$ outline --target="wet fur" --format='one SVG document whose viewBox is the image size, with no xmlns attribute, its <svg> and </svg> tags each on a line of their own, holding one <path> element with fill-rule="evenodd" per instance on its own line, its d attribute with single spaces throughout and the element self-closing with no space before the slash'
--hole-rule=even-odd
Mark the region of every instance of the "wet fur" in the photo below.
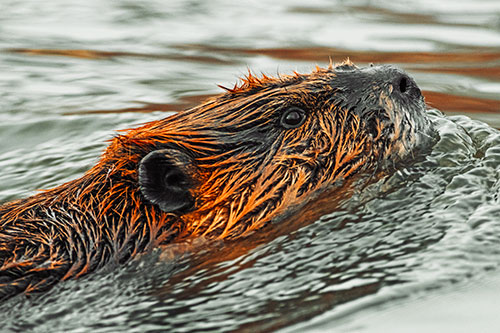
<svg viewBox="0 0 500 333">
<path fill-rule="evenodd" d="M 402 72 L 392 67 L 378 67 L 362 71 L 348 62 L 336 67 L 319 69 L 310 74 L 299 74 L 275 78 L 248 76 L 237 86 L 197 107 L 128 131 L 114 139 L 97 164 L 81 178 L 28 198 L 8 203 L 0 207 L 0 299 L 22 292 L 28 293 L 47 289 L 58 281 L 79 277 L 113 262 L 123 263 L 160 245 L 201 236 L 210 239 L 232 239 L 244 236 L 283 216 L 289 209 L 300 205 L 340 180 L 362 171 L 381 170 L 410 156 L 426 140 L 427 123 L 422 95 L 395 97 L 391 95 L 395 85 L 391 80 Z M 305 123 L 296 129 L 285 129 L 280 124 L 280 117 L 289 107 L 299 107 L 307 112 Z M 162 169 L 155 170 L 158 163 L 173 169 L 178 192 L 164 192 L 154 179 L 163 176 Z"/>
</svg>

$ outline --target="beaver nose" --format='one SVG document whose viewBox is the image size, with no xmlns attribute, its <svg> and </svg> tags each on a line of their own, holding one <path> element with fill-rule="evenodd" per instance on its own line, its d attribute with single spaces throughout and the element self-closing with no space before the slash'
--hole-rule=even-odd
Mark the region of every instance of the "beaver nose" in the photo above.
<svg viewBox="0 0 500 333">
<path fill-rule="evenodd" d="M 421 92 L 414 80 L 407 75 L 406 73 L 397 71 L 395 77 L 392 81 L 393 91 L 397 94 L 403 95 L 411 97 L 416 98 L 421 96 Z"/>
</svg>

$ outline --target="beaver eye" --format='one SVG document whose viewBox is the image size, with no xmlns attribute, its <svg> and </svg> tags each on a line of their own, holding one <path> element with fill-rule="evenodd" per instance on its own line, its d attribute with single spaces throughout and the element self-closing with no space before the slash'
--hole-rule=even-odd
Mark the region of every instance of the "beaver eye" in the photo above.
<svg viewBox="0 0 500 333">
<path fill-rule="evenodd" d="M 306 116 L 305 112 L 301 109 L 296 107 L 291 107 L 284 112 L 281 118 L 281 125 L 286 128 L 288 129 L 292 128 L 296 128 L 303 124 L 305 120 Z"/>
</svg>

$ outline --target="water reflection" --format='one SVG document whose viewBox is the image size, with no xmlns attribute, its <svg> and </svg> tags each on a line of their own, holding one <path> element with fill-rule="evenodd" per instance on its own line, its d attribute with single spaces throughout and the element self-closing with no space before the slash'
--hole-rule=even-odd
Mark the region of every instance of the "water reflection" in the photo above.
<svg viewBox="0 0 500 333">
<path fill-rule="evenodd" d="M 249 69 L 270 74 L 309 71 L 316 63 L 323 65 L 348 58 L 359 64 L 392 63 L 409 70 L 423 89 L 428 104 L 450 114 L 464 114 L 487 121 L 492 126 L 500 127 L 498 88 L 500 69 L 499 1 L 325 1 L 263 1 L 250 4 L 224 1 L 133 1 L 106 2 L 91 0 L 78 4 L 56 1 L 5 1 L 0 12 L 0 201 L 29 196 L 35 189 L 51 187 L 77 177 L 94 164 L 114 131 L 167 116 L 169 112 L 189 108 L 221 90 L 215 84 L 230 85 Z M 499 269 L 500 133 L 487 125 L 461 116 L 445 117 L 430 109 L 442 139 L 423 160 L 361 190 L 356 185 L 315 203 L 287 222 L 238 243 L 217 243 L 191 249 L 184 255 L 168 261 L 157 252 L 122 267 L 112 267 L 80 280 L 63 283 L 47 293 L 27 299 L 19 297 L 0 305 L 2 330 L 39 332 L 194 331 L 268 331 L 278 329 L 294 332 L 329 330 L 346 319 L 367 325 L 367 319 L 377 306 L 450 288 Z M 482 310 L 477 307 L 466 309 L 470 315 Z M 477 303 L 481 303 L 481 295 L 471 295 Z"/>
<path fill-rule="evenodd" d="M 154 54 L 145 54 L 129 52 L 110 52 L 90 50 L 56 50 L 34 49 L 13 49 L 8 51 L 13 52 L 33 55 L 73 57 L 98 60 L 103 58 L 126 57 L 142 57 L 156 59 L 162 59 L 204 62 L 216 64 L 236 64 L 237 54 L 259 55 L 296 61 L 314 61 L 321 62 L 328 58 L 333 59 L 344 59 L 349 58 L 356 63 L 381 63 L 404 64 L 408 68 L 415 71 L 430 73 L 442 73 L 489 78 L 496 78 L 500 76 L 500 67 L 493 65 L 500 61 L 500 52 L 491 50 L 479 52 L 477 50 L 457 53 L 425 52 L 364 52 L 331 48 L 312 48 L 296 49 L 292 48 L 280 49 L 238 49 L 196 45 L 181 45 L 176 48 L 197 52 L 206 56 Z M 445 112 L 480 113 L 500 113 L 500 100 L 467 96 L 460 96 L 433 91 L 425 91 L 424 95 L 428 104 Z M 213 95 L 204 94 L 196 96 L 183 96 L 175 103 L 154 103 L 142 102 L 143 105 L 113 110 L 91 110 L 81 111 L 85 113 L 112 113 L 133 112 L 180 111 L 194 106 Z M 483 67 L 470 67 L 469 63 L 482 63 Z M 461 63 L 463 67 L 450 67 L 450 63 Z M 77 114 L 82 112 L 73 111 L 66 114 Z M 424 64 L 434 64 L 430 66 Z"/>
</svg>

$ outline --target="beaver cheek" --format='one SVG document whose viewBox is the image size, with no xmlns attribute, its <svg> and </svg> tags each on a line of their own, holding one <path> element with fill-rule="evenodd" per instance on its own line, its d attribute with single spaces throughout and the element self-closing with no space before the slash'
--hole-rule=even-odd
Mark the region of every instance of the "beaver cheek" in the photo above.
<svg viewBox="0 0 500 333">
<path fill-rule="evenodd" d="M 194 199 L 191 194 L 192 181 L 187 170 L 192 165 L 192 161 L 186 154 L 174 149 L 164 149 L 151 152 L 142 159 L 139 165 L 138 172 L 138 176 L 139 188 L 145 199 L 165 212 L 185 213 L 193 207 L 194 203 Z"/>
</svg>

